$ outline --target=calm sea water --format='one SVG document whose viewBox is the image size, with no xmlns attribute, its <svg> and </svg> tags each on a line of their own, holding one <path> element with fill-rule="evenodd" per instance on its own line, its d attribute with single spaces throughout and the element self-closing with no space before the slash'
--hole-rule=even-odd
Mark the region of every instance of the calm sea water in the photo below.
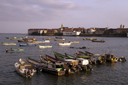
<svg viewBox="0 0 128 85">
<path fill-rule="evenodd" d="M 55 36 L 34 36 L 35 37 L 36 38 L 40 41 L 44 39 L 41 38 L 51 38 L 51 43 L 47 44 L 39 44 L 42 45 L 50 45 L 54 46 L 52 48 L 40 49 L 39 50 L 38 45 L 34 47 L 19 47 L 20 42 L 19 44 L 17 41 L 13 40 L 6 39 L 6 37 L 19 37 L 17 38 L 28 36 L 27 34 L 2 34 L 1 32 L 0 37 L 0 41 L 3 42 L 13 42 L 18 44 L 15 46 L 2 46 L 2 43 L 0 46 L 0 85 L 104 85 L 102 84 L 109 85 L 127 85 L 128 83 L 128 62 L 108 63 L 100 65 L 93 65 L 93 70 L 90 74 L 90 72 L 80 72 L 75 74 L 63 76 L 58 77 L 58 76 L 52 74 L 46 73 L 39 73 L 34 75 L 33 78 L 29 79 L 24 78 L 20 76 L 15 72 L 14 63 L 18 61 L 20 57 L 21 58 L 26 59 L 26 57 L 30 57 L 32 58 L 40 61 L 40 60 L 39 56 L 47 54 L 52 56 L 54 57 L 53 51 L 56 51 L 60 53 L 64 54 L 65 52 L 75 57 L 74 52 L 79 50 L 84 52 L 85 50 L 89 51 L 93 53 L 103 54 L 106 52 L 105 51 L 113 53 L 114 55 L 118 57 L 125 56 L 128 61 L 128 38 L 124 38 L 106 37 L 68 37 L 64 36 L 67 42 L 70 41 L 78 41 L 81 43 L 72 43 L 71 46 L 73 47 L 81 47 L 85 46 L 88 48 L 86 49 L 74 49 L 70 48 L 70 46 L 58 46 L 58 43 L 62 41 L 54 41 Z M 5 49 L 10 49 L 11 47 L 16 48 L 21 48 L 25 49 L 25 52 L 21 53 L 7 53 L 6 54 Z M 84 38 L 96 38 L 99 40 L 103 39 L 107 42 L 104 43 L 101 43 L 93 42 L 85 40 L 81 40 Z M 33 37 L 32 35 L 28 37 Z"/>
</svg>

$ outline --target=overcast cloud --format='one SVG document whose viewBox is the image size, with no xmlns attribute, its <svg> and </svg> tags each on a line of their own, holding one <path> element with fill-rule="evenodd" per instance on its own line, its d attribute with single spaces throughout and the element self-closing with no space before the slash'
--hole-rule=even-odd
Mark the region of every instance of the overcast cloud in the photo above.
<svg viewBox="0 0 128 85">
<path fill-rule="evenodd" d="M 127 6 L 128 0 L 0 0 L 0 27 L 1 25 L 0 33 L 27 33 L 27 30 L 30 28 L 47 28 L 49 29 L 54 28 L 58 28 L 60 27 L 62 23 L 67 27 L 83 27 L 87 28 L 92 27 L 104 27 L 108 26 L 111 28 L 116 28 L 120 26 L 120 24 L 124 24 L 127 28 L 128 19 L 127 14 L 128 16 L 128 4 Z"/>
</svg>

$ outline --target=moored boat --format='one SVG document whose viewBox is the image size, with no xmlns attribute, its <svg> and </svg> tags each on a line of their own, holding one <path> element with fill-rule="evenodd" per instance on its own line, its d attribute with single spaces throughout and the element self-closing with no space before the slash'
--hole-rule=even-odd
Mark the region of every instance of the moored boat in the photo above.
<svg viewBox="0 0 128 85">
<path fill-rule="evenodd" d="M 30 69 L 28 68 L 24 65 L 22 65 L 17 62 L 14 64 L 17 74 L 18 73 L 22 76 L 28 78 L 28 77 L 31 78 L 34 74 L 34 72 Z"/>
<path fill-rule="evenodd" d="M 19 44 L 19 46 L 24 46 L 22 47 L 31 46 L 37 46 L 34 44 Z"/>
<path fill-rule="evenodd" d="M 79 41 L 69 41 L 69 43 L 79 43 Z"/>
<path fill-rule="evenodd" d="M 48 46 L 43 46 L 39 45 L 40 50 L 42 48 L 52 48 L 52 46 L 46 45 Z"/>
<path fill-rule="evenodd" d="M 103 40 L 92 40 L 92 42 L 106 42 Z"/>
<path fill-rule="evenodd" d="M 2 42 L 2 45 L 16 45 L 16 43 L 6 43 Z"/>
<path fill-rule="evenodd" d="M 20 52 L 24 52 L 24 49 L 19 49 L 21 48 L 17 49 L 12 49 L 12 47 L 10 50 L 6 49 L 7 54 L 8 53 L 15 53 Z"/>
<path fill-rule="evenodd" d="M 64 43 L 59 43 L 59 46 L 68 46 L 72 44 L 68 42 L 62 42 Z"/>
<path fill-rule="evenodd" d="M 45 40 L 51 40 L 51 38 L 42 38 Z"/>
</svg>

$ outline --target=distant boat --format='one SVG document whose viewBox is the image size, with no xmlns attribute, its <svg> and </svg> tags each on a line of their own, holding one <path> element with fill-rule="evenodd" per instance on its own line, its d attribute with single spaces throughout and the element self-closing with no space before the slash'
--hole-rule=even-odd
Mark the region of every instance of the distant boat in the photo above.
<svg viewBox="0 0 128 85">
<path fill-rule="evenodd" d="M 52 48 L 52 46 L 43 46 L 39 45 L 39 48 Z"/>
<path fill-rule="evenodd" d="M 83 38 L 83 40 L 96 40 L 98 39 L 88 38 Z"/>
<path fill-rule="evenodd" d="M 51 40 L 51 38 L 42 38 L 45 40 Z"/>
<path fill-rule="evenodd" d="M 59 43 L 59 46 L 68 46 L 72 44 L 68 42 L 62 42 L 64 43 Z"/>
<path fill-rule="evenodd" d="M 79 43 L 79 41 L 69 41 L 69 43 Z"/>
<path fill-rule="evenodd" d="M 92 40 L 92 42 L 106 42 L 103 40 Z"/>
<path fill-rule="evenodd" d="M 66 40 L 62 38 L 64 37 L 60 36 L 58 37 L 54 37 L 57 38 L 53 40 L 55 41 L 64 41 Z"/>
<path fill-rule="evenodd" d="M 6 49 L 6 52 L 9 53 L 15 53 L 20 52 L 24 52 L 24 49 L 9 49 L 11 50 Z"/>
<path fill-rule="evenodd" d="M 34 44 L 19 44 L 19 46 L 37 46 Z"/>
<path fill-rule="evenodd" d="M 2 42 L 2 45 L 16 45 L 16 43 L 6 43 Z"/>
</svg>

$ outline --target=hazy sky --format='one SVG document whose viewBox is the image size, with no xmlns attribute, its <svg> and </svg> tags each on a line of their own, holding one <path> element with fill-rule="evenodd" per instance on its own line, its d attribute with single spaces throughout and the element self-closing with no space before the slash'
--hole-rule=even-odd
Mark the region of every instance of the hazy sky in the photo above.
<svg viewBox="0 0 128 85">
<path fill-rule="evenodd" d="M 128 27 L 128 0 L 0 0 L 0 33 L 27 33 L 29 28 L 49 28 L 47 29 L 55 28 L 59 28 L 61 25 L 63 23 L 65 27 L 75 27 L 73 28 L 79 27 L 83 27 L 87 28 L 94 27 L 105 27 L 109 26 L 111 28 L 116 28 L 120 27 L 120 23 L 121 24 L 125 25 L 125 27 Z"/>
</svg>

